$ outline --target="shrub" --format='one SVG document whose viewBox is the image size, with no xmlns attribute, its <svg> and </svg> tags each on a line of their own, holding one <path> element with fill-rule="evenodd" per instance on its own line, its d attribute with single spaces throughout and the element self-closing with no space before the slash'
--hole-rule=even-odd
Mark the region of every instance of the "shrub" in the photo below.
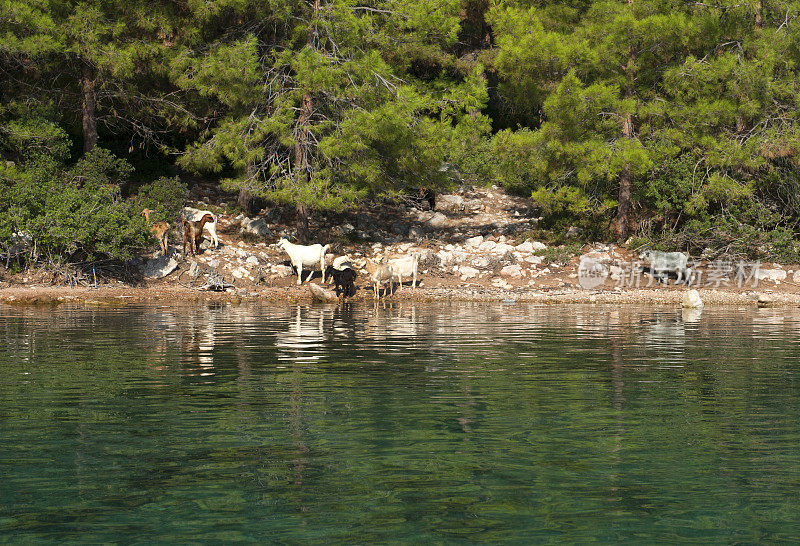
<svg viewBox="0 0 800 546">
<path fill-rule="evenodd" d="M 149 235 L 146 224 L 132 201 L 122 200 L 120 193 L 120 185 L 132 170 L 126 162 L 99 148 L 95 149 L 67 170 L 50 156 L 40 155 L 20 166 L 5 164 L 0 167 L 0 207 L 7 212 L 0 216 L 0 252 L 7 253 L 12 243 L 11 238 L 14 233 L 26 233 L 31 243 L 25 247 L 29 265 L 41 257 L 57 261 L 90 261 L 102 258 L 131 259 L 136 250 L 144 247 Z"/>
</svg>

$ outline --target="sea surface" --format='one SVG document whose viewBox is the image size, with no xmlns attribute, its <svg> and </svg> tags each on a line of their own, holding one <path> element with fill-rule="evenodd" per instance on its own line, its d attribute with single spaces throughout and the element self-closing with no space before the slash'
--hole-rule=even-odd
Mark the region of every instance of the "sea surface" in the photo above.
<svg viewBox="0 0 800 546">
<path fill-rule="evenodd" d="M 701 313 L 659 307 L 501 304 L 393 304 L 338 306 L 227 305 L 0 307 L 0 543 L 491 543 L 800 543 L 800 309 L 708 308 Z"/>
</svg>

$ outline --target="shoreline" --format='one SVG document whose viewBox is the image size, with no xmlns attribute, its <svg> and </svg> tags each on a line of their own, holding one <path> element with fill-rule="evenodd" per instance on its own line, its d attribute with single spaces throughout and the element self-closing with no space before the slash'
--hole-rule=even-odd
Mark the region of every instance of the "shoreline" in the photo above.
<svg viewBox="0 0 800 546">
<path fill-rule="evenodd" d="M 55 305 L 75 303 L 90 305 L 115 306 L 142 303 L 171 303 L 179 305 L 209 302 L 238 304 L 246 302 L 297 304 L 310 304 L 315 303 L 307 286 L 273 287 L 231 292 L 211 292 L 176 286 L 140 287 L 117 286 L 81 287 L 55 286 L 25 286 L 0 287 L 0 304 L 17 306 L 36 305 Z M 550 290 L 516 289 L 509 290 L 489 288 L 473 289 L 438 288 L 406 288 L 376 301 L 390 303 L 412 302 L 419 303 L 458 302 L 573 304 L 665 305 L 680 307 L 686 288 L 666 288 L 615 290 L 554 289 Z M 698 292 L 705 305 L 779 307 L 800 306 L 800 294 L 765 290 L 740 291 L 699 288 Z M 347 300 L 355 303 L 376 302 L 369 291 Z"/>
</svg>

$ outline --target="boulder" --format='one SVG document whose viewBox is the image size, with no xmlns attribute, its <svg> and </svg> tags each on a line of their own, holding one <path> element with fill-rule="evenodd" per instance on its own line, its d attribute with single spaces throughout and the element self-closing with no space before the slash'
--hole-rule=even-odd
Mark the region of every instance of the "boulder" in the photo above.
<svg viewBox="0 0 800 546">
<path fill-rule="evenodd" d="M 474 278 L 479 274 L 479 270 L 469 266 L 459 266 L 460 279 L 463 281 Z"/>
<path fill-rule="evenodd" d="M 278 265 L 274 266 L 272 270 L 280 277 L 288 277 L 294 274 L 293 267 L 282 264 Z"/>
<path fill-rule="evenodd" d="M 245 261 L 245 263 L 251 265 L 255 266 L 259 265 L 259 261 L 257 257 L 254 255 L 249 255 Z"/>
<path fill-rule="evenodd" d="M 465 203 L 462 196 L 453 194 L 446 194 L 444 195 L 437 196 L 435 206 L 435 210 L 439 211 L 456 212 L 462 212 L 465 208 Z"/>
<path fill-rule="evenodd" d="M 262 218 L 252 219 L 247 217 L 243 217 L 240 222 L 241 229 L 242 233 L 246 233 L 265 238 L 273 236 L 272 231 L 268 228 L 266 219 Z"/>
<path fill-rule="evenodd" d="M 528 240 L 527 239 L 524 243 L 520 244 L 515 247 L 517 251 L 522 252 L 530 253 L 534 252 L 534 250 L 532 242 Z"/>
<path fill-rule="evenodd" d="M 587 253 L 580 256 L 580 261 L 582 262 L 588 260 L 594 261 L 594 262 L 605 265 L 610 264 L 613 260 L 608 252 L 591 251 Z"/>
<path fill-rule="evenodd" d="M 427 222 L 428 225 L 434 228 L 441 228 L 448 227 L 451 223 L 450 219 L 446 216 L 440 212 L 436 212 Z"/>
<path fill-rule="evenodd" d="M 537 241 L 532 241 L 531 244 L 534 252 L 540 250 L 544 250 L 548 247 L 545 244 Z"/>
<path fill-rule="evenodd" d="M 334 303 L 338 302 L 338 298 L 335 292 L 322 287 L 313 283 L 307 285 L 311 293 L 312 299 L 315 301 L 325 303 Z"/>
<path fill-rule="evenodd" d="M 682 307 L 685 309 L 695 309 L 702 308 L 704 304 L 697 290 L 695 288 L 684 293 L 682 301 Z"/>
<path fill-rule="evenodd" d="M 484 237 L 481 235 L 477 235 L 479 236 L 472 237 L 467 239 L 464 244 L 468 247 L 478 248 L 484 241 Z"/>
<path fill-rule="evenodd" d="M 763 269 L 759 268 L 756 272 L 756 278 L 758 281 L 765 280 L 775 282 L 777 282 L 785 280 L 787 276 L 787 272 L 782 269 Z"/>
<path fill-rule="evenodd" d="M 178 267 L 179 263 L 173 252 L 172 254 L 164 255 L 148 260 L 144 265 L 142 271 L 143 275 L 147 278 L 156 279 L 163 278 L 171 273 Z"/>
<path fill-rule="evenodd" d="M 500 273 L 503 277 L 519 278 L 523 276 L 523 271 L 519 264 L 513 264 L 503 267 Z"/>
<path fill-rule="evenodd" d="M 492 251 L 497 245 L 498 244 L 494 241 L 490 240 L 486 240 L 479 245 L 479 250 L 486 251 Z"/>
</svg>

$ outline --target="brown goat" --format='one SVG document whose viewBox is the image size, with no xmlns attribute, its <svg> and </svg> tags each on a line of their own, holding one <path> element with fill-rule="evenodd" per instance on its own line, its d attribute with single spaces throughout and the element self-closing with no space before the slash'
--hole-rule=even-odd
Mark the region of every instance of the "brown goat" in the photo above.
<svg viewBox="0 0 800 546">
<path fill-rule="evenodd" d="M 150 226 L 150 230 L 158 241 L 163 255 L 166 255 L 168 243 L 167 239 L 170 226 L 166 223 L 163 222 Z M 148 223 L 150 223 L 150 215 L 153 211 L 150 209 L 144 208 L 142 214 Z"/>
<path fill-rule="evenodd" d="M 206 223 L 215 221 L 213 216 L 210 214 L 206 214 L 196 221 L 184 220 L 183 223 L 183 229 L 184 233 L 183 238 L 183 253 L 186 257 L 186 246 L 189 242 L 191 250 L 191 254 L 194 256 L 199 250 L 200 243 L 202 239 L 202 232 Z"/>
</svg>

